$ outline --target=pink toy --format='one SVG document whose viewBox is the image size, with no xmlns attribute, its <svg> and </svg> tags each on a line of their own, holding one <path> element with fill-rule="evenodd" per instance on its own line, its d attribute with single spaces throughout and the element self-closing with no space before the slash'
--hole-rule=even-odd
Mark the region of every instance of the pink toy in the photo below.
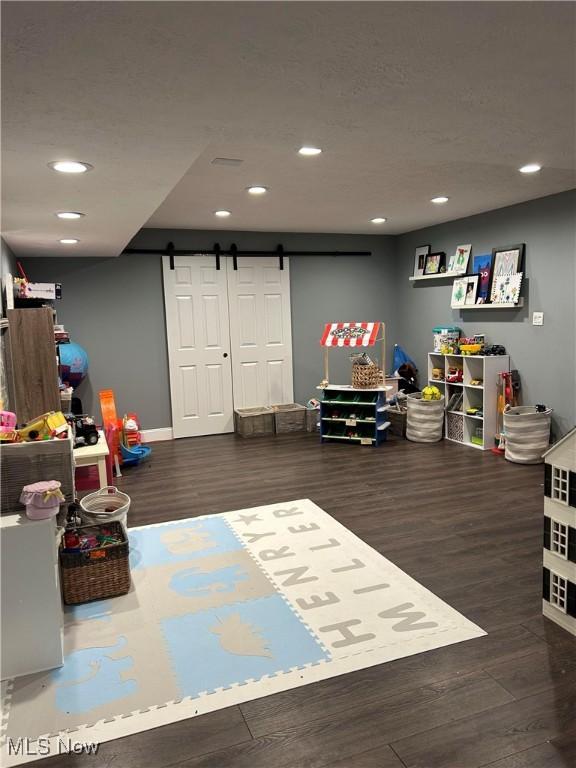
<svg viewBox="0 0 576 768">
<path fill-rule="evenodd" d="M 1 410 L 0 413 L 0 433 L 7 433 L 12 431 L 15 429 L 17 421 L 16 414 L 7 411 Z"/>
<path fill-rule="evenodd" d="M 61 489 L 61 482 L 52 480 L 53 481 L 42 481 L 28 485 L 24 487 L 19 501 L 26 506 L 26 513 L 29 518 L 35 520 L 44 519 L 56 516 L 58 513 L 60 505 L 65 499 Z"/>
</svg>

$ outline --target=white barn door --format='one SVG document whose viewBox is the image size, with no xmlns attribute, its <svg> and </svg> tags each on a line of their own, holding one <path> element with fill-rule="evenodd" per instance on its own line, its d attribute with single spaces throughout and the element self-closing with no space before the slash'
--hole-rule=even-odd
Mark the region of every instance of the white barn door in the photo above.
<svg viewBox="0 0 576 768">
<path fill-rule="evenodd" d="M 234 403 L 235 408 L 242 408 L 293 402 L 293 378 L 289 265 L 289 258 L 284 258 L 284 269 L 280 271 L 277 257 L 250 257 L 240 256 L 238 260 L 238 270 L 233 270 L 232 258 L 227 260 Z"/>
<path fill-rule="evenodd" d="M 174 258 L 174 270 L 170 269 L 168 256 L 163 258 L 163 271 L 172 409 L 173 437 L 188 437 L 233 432 L 233 418 L 232 379 L 226 269 L 216 270 L 214 257 L 184 256 Z"/>
</svg>

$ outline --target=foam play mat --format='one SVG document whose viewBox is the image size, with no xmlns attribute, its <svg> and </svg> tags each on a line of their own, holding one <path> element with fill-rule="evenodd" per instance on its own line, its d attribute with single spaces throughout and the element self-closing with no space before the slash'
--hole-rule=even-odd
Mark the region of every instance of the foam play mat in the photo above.
<svg viewBox="0 0 576 768">
<path fill-rule="evenodd" d="M 64 633 L 65 661 L 63 668 L 22 678 L 4 684 L 3 765 L 12 766 L 38 757 L 8 754 L 8 740 L 50 738 L 55 746 L 63 734 L 84 742 L 106 741 L 352 671 L 485 635 L 484 631 L 427 590 L 309 500 L 298 501 L 130 529 L 132 590 L 125 596 L 66 609 Z"/>
</svg>

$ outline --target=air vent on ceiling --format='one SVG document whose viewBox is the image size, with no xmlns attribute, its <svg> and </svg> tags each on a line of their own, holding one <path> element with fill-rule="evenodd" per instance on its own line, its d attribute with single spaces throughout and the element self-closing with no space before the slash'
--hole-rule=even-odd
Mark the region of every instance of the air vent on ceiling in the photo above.
<svg viewBox="0 0 576 768">
<path fill-rule="evenodd" d="M 244 161 L 240 159 L 220 157 L 215 157 L 211 162 L 211 164 L 219 165 L 234 166 L 238 166 Z"/>
</svg>

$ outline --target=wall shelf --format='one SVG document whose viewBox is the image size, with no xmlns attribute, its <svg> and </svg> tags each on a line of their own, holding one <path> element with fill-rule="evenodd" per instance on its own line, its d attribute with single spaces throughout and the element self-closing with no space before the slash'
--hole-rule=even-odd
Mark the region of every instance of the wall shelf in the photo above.
<svg viewBox="0 0 576 768">
<path fill-rule="evenodd" d="M 464 306 L 451 307 L 451 309 L 458 310 L 478 310 L 501 309 L 518 309 L 524 307 L 524 298 L 520 297 L 517 304 L 512 304 L 504 303 L 500 304 L 490 303 L 485 304 L 463 305 Z"/>
<path fill-rule="evenodd" d="M 447 272 L 432 274 L 428 275 L 416 276 L 410 276 L 408 281 L 420 281 L 424 280 L 445 279 L 449 279 L 453 278 L 462 277 L 461 273 Z"/>
</svg>

